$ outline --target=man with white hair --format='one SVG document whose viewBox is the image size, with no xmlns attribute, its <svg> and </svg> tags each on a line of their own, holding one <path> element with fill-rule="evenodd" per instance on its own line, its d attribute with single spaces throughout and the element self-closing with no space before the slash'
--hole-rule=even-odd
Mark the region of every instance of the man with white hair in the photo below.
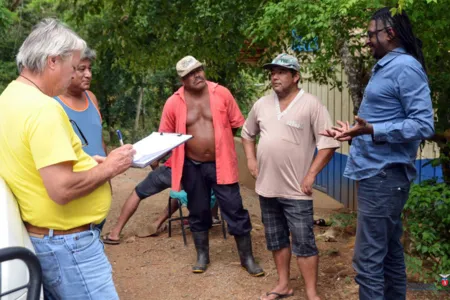
<svg viewBox="0 0 450 300">
<path fill-rule="evenodd" d="M 52 97 L 63 93 L 69 84 L 86 45 L 84 41 L 70 29 L 54 19 L 45 19 L 37 25 L 23 43 L 17 56 L 17 63 L 20 74 L 18 78 L 10 83 L 0 96 L 0 176 L 5 180 L 17 199 L 22 219 L 29 234 L 42 268 L 44 292 L 47 299 L 119 299 L 112 278 L 111 266 L 106 256 L 95 225 L 105 219 L 111 205 L 111 193 L 108 180 L 130 168 L 134 151 L 131 145 L 126 145 L 112 151 L 107 158 L 91 157 L 83 151 L 82 144 L 72 128 L 70 121 L 63 109 Z"/>
</svg>

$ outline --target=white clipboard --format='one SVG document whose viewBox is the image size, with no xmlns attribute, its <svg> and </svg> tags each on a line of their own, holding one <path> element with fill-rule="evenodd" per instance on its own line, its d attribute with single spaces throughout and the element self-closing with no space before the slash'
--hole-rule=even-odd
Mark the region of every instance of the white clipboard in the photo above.
<svg viewBox="0 0 450 300">
<path fill-rule="evenodd" d="M 173 149 L 186 142 L 194 136 L 190 135 L 181 134 L 173 133 L 167 133 L 153 132 L 153 133 L 133 145 L 133 147 L 136 151 L 133 160 L 133 167 L 143 168 L 147 166 L 153 162 L 165 156 L 169 152 Z"/>
</svg>

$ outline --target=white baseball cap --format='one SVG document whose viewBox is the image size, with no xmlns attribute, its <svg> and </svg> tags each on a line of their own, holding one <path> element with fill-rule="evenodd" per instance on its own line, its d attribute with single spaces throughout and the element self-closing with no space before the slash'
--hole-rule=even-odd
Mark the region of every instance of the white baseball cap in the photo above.
<svg viewBox="0 0 450 300">
<path fill-rule="evenodd" d="M 176 67 L 177 72 L 180 77 L 183 77 L 187 75 L 192 71 L 197 68 L 203 66 L 203 64 L 201 63 L 196 59 L 192 56 L 186 56 L 179 61 L 177 62 Z"/>
</svg>

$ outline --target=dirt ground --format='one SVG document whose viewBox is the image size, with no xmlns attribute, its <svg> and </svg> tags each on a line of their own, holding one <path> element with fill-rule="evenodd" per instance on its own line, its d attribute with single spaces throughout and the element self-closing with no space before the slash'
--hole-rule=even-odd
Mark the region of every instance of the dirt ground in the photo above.
<svg viewBox="0 0 450 300">
<path fill-rule="evenodd" d="M 265 247 L 264 231 L 260 218 L 259 204 L 256 194 L 251 190 L 241 187 L 245 207 L 249 210 L 253 226 L 252 232 L 254 253 L 257 260 L 265 270 L 266 276 L 259 278 L 252 278 L 240 266 L 238 255 L 233 237 L 227 235 L 226 241 L 223 237 L 220 225 L 212 228 L 210 236 L 210 252 L 211 264 L 205 274 L 193 274 L 190 269 L 195 260 L 195 251 L 189 229 L 187 232 L 188 246 L 184 247 L 180 225 L 174 223 L 172 237 L 169 239 L 167 232 L 157 237 L 139 238 L 135 236 L 135 232 L 155 218 L 167 204 L 168 190 L 143 201 L 123 231 L 123 242 L 119 245 L 105 245 L 106 252 L 112 265 L 115 284 L 121 299 L 195 299 L 199 300 L 220 299 L 256 299 L 276 285 L 277 275 L 271 254 Z M 317 244 L 320 251 L 319 288 L 321 299 L 344 299 L 349 300 L 358 299 L 358 290 L 354 280 L 354 272 L 351 266 L 351 258 L 353 254 L 352 229 L 337 232 L 335 243 L 318 238 Z M 106 233 L 112 227 L 120 213 L 121 206 L 137 183 L 146 176 L 150 169 L 131 169 L 113 180 L 113 204 L 103 232 Z M 295 296 L 288 299 L 306 299 L 304 295 L 304 285 L 294 259 L 291 265 L 291 278 Z M 444 299 L 442 295 L 437 295 L 431 292 L 408 292 L 408 299 Z M 315 210 L 315 216 L 326 217 L 338 212 L 323 210 Z M 316 236 L 324 232 L 327 227 L 316 227 Z"/>
</svg>

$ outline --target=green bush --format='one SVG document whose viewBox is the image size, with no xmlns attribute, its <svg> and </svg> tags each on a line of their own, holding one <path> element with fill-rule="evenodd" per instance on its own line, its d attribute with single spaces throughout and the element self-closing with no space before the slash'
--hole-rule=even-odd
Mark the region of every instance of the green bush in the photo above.
<svg viewBox="0 0 450 300">
<path fill-rule="evenodd" d="M 438 183 L 434 180 L 430 180 L 419 184 L 414 184 L 411 189 L 403 214 L 405 230 L 405 249 L 407 253 L 407 264 L 408 270 L 411 274 L 418 275 L 421 281 L 440 282 L 440 278 L 439 274 L 450 274 L 450 187 L 444 183 Z"/>
</svg>

